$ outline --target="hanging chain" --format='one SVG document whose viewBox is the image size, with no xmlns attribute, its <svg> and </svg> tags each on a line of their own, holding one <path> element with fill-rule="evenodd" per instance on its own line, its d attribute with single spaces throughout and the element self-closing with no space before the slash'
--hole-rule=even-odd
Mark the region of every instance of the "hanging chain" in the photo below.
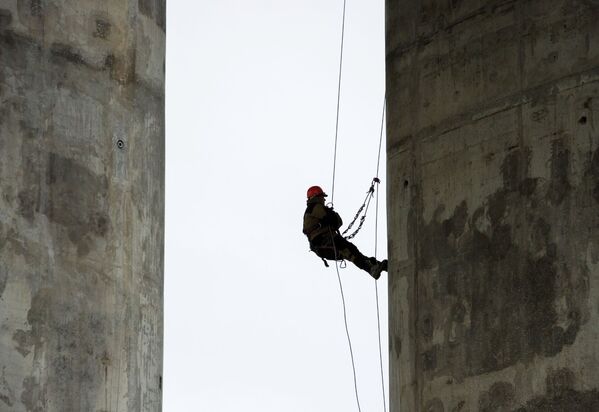
<svg viewBox="0 0 599 412">
<path fill-rule="evenodd" d="M 342 235 L 345 239 L 349 240 L 355 237 L 362 227 L 365 221 L 366 216 L 370 202 L 374 195 L 375 189 L 375 184 L 379 184 L 380 182 L 377 176 L 373 179 L 365 199 L 363 203 L 358 210 L 354 217 L 352 221 L 348 226 L 343 232 Z M 359 226 L 355 230 L 355 231 L 347 236 L 344 235 L 349 232 L 360 216 Z M 364 213 L 360 218 L 361 212 L 364 211 Z"/>
</svg>

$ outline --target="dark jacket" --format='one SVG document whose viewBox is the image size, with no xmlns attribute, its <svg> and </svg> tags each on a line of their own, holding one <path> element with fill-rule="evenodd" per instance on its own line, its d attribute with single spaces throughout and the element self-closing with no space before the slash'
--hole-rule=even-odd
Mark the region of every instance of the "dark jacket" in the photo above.
<svg viewBox="0 0 599 412">
<path fill-rule="evenodd" d="M 307 207 L 304 215 L 303 226 L 303 233 L 307 236 L 309 241 L 311 242 L 321 235 L 325 234 L 335 233 L 343 224 L 341 217 L 332 208 L 325 206 L 323 197 L 313 197 L 307 201 Z"/>
</svg>

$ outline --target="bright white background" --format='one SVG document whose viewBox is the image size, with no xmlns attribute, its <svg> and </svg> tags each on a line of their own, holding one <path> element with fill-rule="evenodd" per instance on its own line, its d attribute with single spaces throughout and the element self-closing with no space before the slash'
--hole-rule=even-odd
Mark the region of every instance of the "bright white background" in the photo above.
<svg viewBox="0 0 599 412">
<path fill-rule="evenodd" d="M 301 232 L 306 188 L 317 183 L 330 193 L 332 176 L 337 83 L 343 0 L 168 0 L 167 73 L 167 127 L 164 412 L 344 412 L 357 410 L 340 294 L 334 265 L 327 269 L 308 249 L 307 240 Z M 335 195 L 335 208 L 348 224 L 364 197 L 376 168 L 384 89 L 384 0 L 347 0 L 346 28 Z M 350 264 L 341 271 L 347 305 L 349 326 L 356 361 L 359 395 L 363 412 L 383 411 L 378 344 L 374 280 Z M 385 149 L 383 141 L 379 222 L 379 258 L 386 258 L 385 179 Z M 381 313 L 385 381 L 387 385 L 387 273 L 378 281 Z M 374 254 L 374 202 L 365 225 L 355 242 L 366 255 Z"/>
</svg>

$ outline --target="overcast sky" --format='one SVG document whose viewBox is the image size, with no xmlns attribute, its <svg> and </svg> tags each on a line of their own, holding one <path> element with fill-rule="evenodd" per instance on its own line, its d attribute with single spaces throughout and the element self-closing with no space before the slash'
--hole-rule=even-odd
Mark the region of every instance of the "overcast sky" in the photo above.
<svg viewBox="0 0 599 412">
<path fill-rule="evenodd" d="M 357 410 L 339 287 L 334 265 L 327 269 L 309 249 L 305 236 L 301 233 L 306 189 L 316 183 L 331 192 L 342 0 L 169 0 L 167 45 L 166 222 L 164 412 L 344 412 Z M 362 202 L 376 168 L 384 89 L 384 0 L 347 0 L 346 30 L 334 206 L 347 224 Z M 350 264 L 341 271 L 357 370 L 359 396 L 363 412 L 383 411 L 377 332 L 374 280 Z M 379 229 L 379 257 L 386 258 L 385 179 L 385 148 L 383 143 Z M 378 281 L 382 322 L 385 381 L 387 385 L 387 273 Z M 353 241 L 367 256 L 374 253 L 374 204 L 363 230 Z"/>
</svg>

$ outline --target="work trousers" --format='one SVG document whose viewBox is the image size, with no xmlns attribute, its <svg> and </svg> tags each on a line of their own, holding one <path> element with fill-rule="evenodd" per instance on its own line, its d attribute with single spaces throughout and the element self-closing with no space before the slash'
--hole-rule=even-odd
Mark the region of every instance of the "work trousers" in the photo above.
<svg viewBox="0 0 599 412">
<path fill-rule="evenodd" d="M 369 258 L 363 255 L 355 245 L 347 240 L 337 232 L 329 234 L 325 233 L 317 237 L 310 242 L 310 248 L 321 258 L 329 260 L 349 260 L 359 268 L 368 272 L 369 272 L 372 265 L 377 263 L 376 258 Z"/>
</svg>

